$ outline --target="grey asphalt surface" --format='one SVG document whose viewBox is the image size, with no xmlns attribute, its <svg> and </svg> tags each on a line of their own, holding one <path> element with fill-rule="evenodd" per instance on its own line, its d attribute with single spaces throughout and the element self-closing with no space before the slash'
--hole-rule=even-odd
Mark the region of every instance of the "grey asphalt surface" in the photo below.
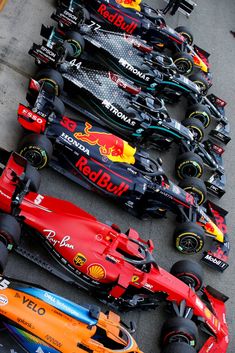
<svg viewBox="0 0 235 353">
<path fill-rule="evenodd" d="M 233 353 L 235 342 L 234 336 L 235 322 L 234 316 L 235 302 L 234 296 L 235 286 L 235 258 L 234 254 L 235 240 L 234 236 L 235 218 L 235 183 L 234 139 L 235 123 L 233 116 L 234 104 L 235 62 L 235 38 L 229 33 L 231 29 L 235 30 L 235 0 L 196 0 L 198 5 L 189 19 L 178 13 L 174 17 L 167 15 L 167 23 L 173 27 L 180 25 L 186 25 L 194 32 L 195 43 L 211 53 L 210 62 L 212 71 L 214 75 L 211 91 L 228 102 L 226 111 L 230 121 L 233 139 L 228 146 L 224 155 L 225 167 L 227 171 L 227 194 L 217 203 L 229 211 L 228 219 L 231 245 L 232 249 L 229 262 L 230 266 L 223 275 L 205 267 L 205 282 L 224 292 L 230 299 L 227 305 L 227 319 L 230 329 L 230 346 L 227 353 Z M 19 102 L 25 103 L 25 96 L 29 76 L 36 71 L 33 60 L 27 53 L 33 42 L 41 43 L 40 32 L 41 23 L 48 24 L 54 23 L 49 17 L 54 8 L 54 0 L 11 0 L 5 7 L 4 11 L 0 15 L 0 146 L 10 150 L 15 149 L 22 133 L 16 118 L 17 107 Z M 42 182 L 40 192 L 71 201 L 93 214 L 102 221 L 111 220 L 115 223 L 119 224 L 124 231 L 131 226 L 137 229 L 144 239 L 152 238 L 156 246 L 155 255 L 160 266 L 169 269 L 174 262 L 184 258 L 172 246 L 172 234 L 174 227 L 174 218 L 170 213 L 167 219 L 159 220 L 141 221 L 126 213 L 111 202 L 85 190 L 51 170 L 44 170 L 42 174 Z M 16 255 L 12 253 L 9 258 L 6 274 L 17 278 L 35 282 L 55 292 L 79 303 L 98 303 L 93 298 L 50 275 Z M 131 319 L 136 321 L 138 327 L 135 336 L 140 346 L 145 353 L 159 353 L 160 349 L 158 345 L 159 331 L 163 321 L 167 316 L 162 308 L 148 312 L 134 312 L 123 315 L 123 319 L 127 321 Z M 151 152 L 153 156 L 161 155 L 164 161 L 163 165 L 169 175 L 173 176 L 174 157 L 175 149 L 169 152 L 159 154 Z M 5 338 L 0 334 L 0 352 L 8 353 L 13 346 L 12 342 Z M 184 103 L 170 108 L 173 117 L 183 118 Z M 148 0 L 150 4 L 161 9 L 166 3 L 161 0 Z M 20 348 L 15 348 L 15 352 L 22 353 Z M 192 258 L 199 259 L 201 255 L 196 255 Z"/>
</svg>

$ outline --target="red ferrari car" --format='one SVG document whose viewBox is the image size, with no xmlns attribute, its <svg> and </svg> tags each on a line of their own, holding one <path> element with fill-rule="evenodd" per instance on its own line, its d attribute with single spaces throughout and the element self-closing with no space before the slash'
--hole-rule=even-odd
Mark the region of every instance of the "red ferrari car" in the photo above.
<svg viewBox="0 0 235 353">
<path fill-rule="evenodd" d="M 27 233 L 30 238 L 41 240 L 53 258 L 63 266 L 74 279 L 78 286 L 85 288 L 102 301 L 108 303 L 117 309 L 128 310 L 135 308 L 155 308 L 162 301 L 167 301 L 172 310 L 172 317 L 162 326 L 162 336 L 163 352 L 168 353 L 184 352 L 193 353 L 197 344 L 198 336 L 197 324 L 204 328 L 209 337 L 199 351 L 201 353 L 225 353 L 229 342 L 227 325 L 225 317 L 225 302 L 228 298 L 211 287 L 202 287 L 202 274 L 201 267 L 196 263 L 189 261 L 180 261 L 172 267 L 171 274 L 158 266 L 152 254 L 154 247 L 151 241 L 143 241 L 135 230 L 129 229 L 125 234 L 120 231 L 117 226 L 104 224 L 83 210 L 68 202 L 37 193 L 40 181 L 38 172 L 20 155 L 1 150 L 1 164 L 3 165 L 1 177 L 0 198 L 1 211 L 0 220 L 0 269 L 4 269 L 7 259 L 8 251 L 19 244 L 21 239 L 21 233 Z M 195 292 L 201 289 L 202 299 Z"/>
</svg>

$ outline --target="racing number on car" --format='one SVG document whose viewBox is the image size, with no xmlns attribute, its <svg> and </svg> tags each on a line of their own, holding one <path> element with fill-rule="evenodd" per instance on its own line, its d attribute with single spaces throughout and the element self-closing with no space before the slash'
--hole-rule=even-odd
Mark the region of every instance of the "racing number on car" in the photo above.
<svg viewBox="0 0 235 353">
<path fill-rule="evenodd" d="M 8 280 L 4 279 L 3 280 L 1 276 L 0 278 L 0 290 L 3 290 L 8 288 L 10 284 L 10 282 Z"/>
</svg>

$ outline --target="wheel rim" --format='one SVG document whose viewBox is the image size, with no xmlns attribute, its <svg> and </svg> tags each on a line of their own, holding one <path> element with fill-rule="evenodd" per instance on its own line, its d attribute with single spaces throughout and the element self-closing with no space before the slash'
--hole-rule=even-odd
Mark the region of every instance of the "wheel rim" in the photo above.
<svg viewBox="0 0 235 353">
<path fill-rule="evenodd" d="M 177 248 L 182 252 L 189 254 L 196 253 L 198 250 L 200 243 L 195 237 L 194 235 L 190 235 L 190 232 L 188 235 L 183 237 L 180 241 L 179 245 Z"/>
<path fill-rule="evenodd" d="M 191 45 L 193 41 L 191 36 L 187 33 L 185 32 L 181 32 L 180 34 L 186 39 L 188 44 Z"/>
<path fill-rule="evenodd" d="M 74 53 L 74 55 L 73 56 L 77 58 L 78 57 L 80 56 L 82 52 L 82 48 L 79 42 L 78 42 L 74 40 L 68 40 L 68 43 L 70 43 L 73 49 Z"/>
<path fill-rule="evenodd" d="M 197 202 L 198 205 L 200 205 L 204 202 L 205 198 L 205 197 L 202 191 L 194 188 L 192 187 L 187 187 L 183 189 L 185 190 L 185 191 L 192 195 Z"/>
<path fill-rule="evenodd" d="M 200 177 L 202 174 L 202 169 L 201 169 L 200 165 L 195 162 L 190 161 L 186 161 L 185 163 L 184 161 L 184 165 L 180 166 L 178 172 L 178 176 L 182 179 L 184 179 L 186 177 Z"/>
<path fill-rule="evenodd" d="M 178 70 L 180 74 L 190 74 L 192 71 L 193 66 L 191 62 L 188 60 L 182 58 L 180 59 L 175 60 L 175 62 L 174 62 L 177 67 Z"/>
<path fill-rule="evenodd" d="M 200 142 L 203 139 L 204 135 L 200 128 L 199 128 L 195 126 L 187 126 L 193 134 L 196 140 Z"/>
<path fill-rule="evenodd" d="M 194 81 L 195 84 L 199 87 L 200 91 L 200 92 L 202 95 L 206 95 L 208 90 L 207 86 L 201 81 Z"/>
<path fill-rule="evenodd" d="M 187 345 L 191 345 L 191 339 L 182 333 L 177 333 L 179 334 L 176 334 L 172 336 L 168 339 L 168 342 L 171 343 L 183 342 L 189 344 Z"/>
<path fill-rule="evenodd" d="M 47 163 L 47 157 L 45 151 L 42 151 L 38 149 L 30 148 L 31 149 L 23 150 L 19 153 L 24 156 L 29 162 L 30 164 L 36 168 L 40 169 L 44 167 Z"/>
<path fill-rule="evenodd" d="M 51 88 L 52 86 L 55 90 L 55 93 L 57 97 L 59 94 L 59 87 L 57 83 L 53 80 L 48 78 L 42 78 L 37 81 L 40 83 L 47 82 L 47 84 L 51 85 Z"/>
<path fill-rule="evenodd" d="M 177 276 L 178 280 L 179 279 L 186 284 L 191 287 L 196 289 L 196 290 L 200 287 L 200 283 L 197 279 L 192 277 L 192 275 L 188 274 L 185 274 Z"/>
</svg>

